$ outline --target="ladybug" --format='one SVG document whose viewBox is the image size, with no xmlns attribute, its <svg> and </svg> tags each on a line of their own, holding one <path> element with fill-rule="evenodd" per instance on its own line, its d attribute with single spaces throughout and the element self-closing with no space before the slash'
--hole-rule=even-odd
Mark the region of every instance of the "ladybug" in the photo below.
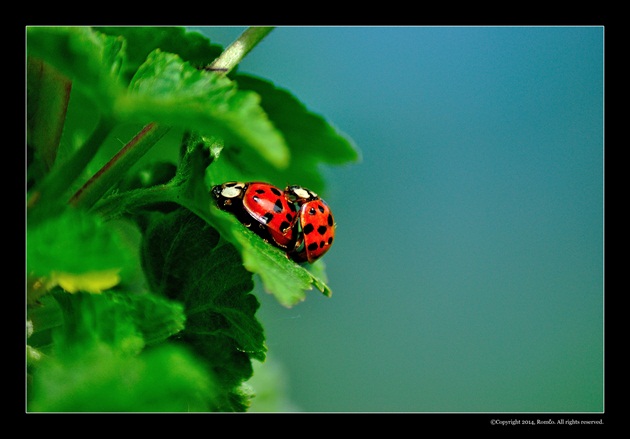
<svg viewBox="0 0 630 439">
<path fill-rule="evenodd" d="M 285 187 L 285 196 L 290 202 L 295 203 L 299 211 L 296 226 L 297 232 L 295 245 L 289 256 L 294 260 L 298 262 L 308 261 L 310 264 L 325 254 L 330 248 L 334 239 L 336 225 L 330 208 L 325 201 L 312 191 L 303 187 L 295 185 Z"/>
<path fill-rule="evenodd" d="M 268 183 L 258 182 L 246 183 L 233 181 L 214 186 L 211 192 L 216 201 L 219 208 L 232 213 L 247 227 L 267 241 L 280 248 L 289 252 L 293 250 L 297 238 L 294 226 L 297 221 L 298 215 L 296 204 L 289 201 L 281 189 Z"/>
</svg>

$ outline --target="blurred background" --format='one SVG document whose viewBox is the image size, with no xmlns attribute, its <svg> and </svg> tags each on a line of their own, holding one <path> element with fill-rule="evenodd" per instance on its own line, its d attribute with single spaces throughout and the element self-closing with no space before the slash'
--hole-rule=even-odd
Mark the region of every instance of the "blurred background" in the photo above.
<svg viewBox="0 0 630 439">
<path fill-rule="evenodd" d="M 292 92 L 312 111 L 322 115 L 353 139 L 362 152 L 362 163 L 325 169 L 329 184 L 325 196 L 338 222 L 336 242 L 324 259 L 333 295 L 330 299 L 313 290 L 304 302 L 288 310 L 259 288 L 259 318 L 265 327 L 269 358 L 257 379 L 270 379 L 287 394 L 260 409 L 319 412 L 602 412 L 603 400 L 603 27 L 278 27 L 244 60 L 239 71 L 259 75 Z M 216 43 L 228 46 L 246 27 L 196 28 Z"/>
</svg>

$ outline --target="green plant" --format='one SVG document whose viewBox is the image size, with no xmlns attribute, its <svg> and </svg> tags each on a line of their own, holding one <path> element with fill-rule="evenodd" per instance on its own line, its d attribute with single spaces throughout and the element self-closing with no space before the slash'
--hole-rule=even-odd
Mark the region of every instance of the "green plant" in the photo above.
<svg viewBox="0 0 630 439">
<path fill-rule="evenodd" d="M 236 73 L 236 65 L 272 29 L 251 27 L 224 51 L 199 33 L 173 27 L 143 28 L 28 27 L 27 32 L 27 381 L 27 407 L 29 411 L 245 411 L 253 395 L 244 384 L 253 374 L 252 360 L 266 360 L 264 329 L 255 316 L 259 303 L 252 291 L 256 273 L 265 289 L 287 308 L 303 300 L 313 286 L 329 297 L 323 261 L 299 266 L 245 228 L 234 217 L 216 208 L 209 194 L 210 186 L 229 180 L 260 180 L 282 185 L 293 181 L 319 192 L 325 188 L 320 166 L 356 162 L 359 153 L 348 139 L 286 91 L 261 78 Z"/>
</svg>

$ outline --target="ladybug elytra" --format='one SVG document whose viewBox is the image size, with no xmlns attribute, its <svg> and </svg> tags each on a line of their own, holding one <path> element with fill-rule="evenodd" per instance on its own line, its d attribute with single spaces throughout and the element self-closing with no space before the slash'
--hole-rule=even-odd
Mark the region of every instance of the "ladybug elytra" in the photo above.
<svg viewBox="0 0 630 439">
<path fill-rule="evenodd" d="M 229 182 L 213 187 L 212 193 L 217 201 L 218 207 L 234 214 L 248 228 L 278 247 L 287 250 L 294 242 L 294 231 L 293 227 L 297 217 L 296 207 L 286 199 L 282 190 L 270 184 L 257 182 L 248 183 L 234 182 Z"/>
<path fill-rule="evenodd" d="M 332 244 L 335 232 L 335 223 L 329 206 L 318 195 L 306 188 L 295 185 L 287 186 L 284 191 L 268 183 L 258 182 L 245 183 L 233 181 L 214 186 L 211 192 L 219 208 L 234 214 L 241 223 L 271 244 L 285 251 L 288 257 L 297 262 L 313 262 L 325 254 Z"/>
<path fill-rule="evenodd" d="M 297 204 L 299 208 L 297 227 L 298 231 L 296 244 L 294 248 L 294 252 L 293 259 L 297 261 L 307 261 L 312 263 L 328 251 L 333 242 L 335 233 L 335 222 L 331 211 L 326 202 L 313 192 L 303 187 L 294 185 L 295 186 L 288 186 L 285 190 L 285 194 L 288 199 Z"/>
</svg>

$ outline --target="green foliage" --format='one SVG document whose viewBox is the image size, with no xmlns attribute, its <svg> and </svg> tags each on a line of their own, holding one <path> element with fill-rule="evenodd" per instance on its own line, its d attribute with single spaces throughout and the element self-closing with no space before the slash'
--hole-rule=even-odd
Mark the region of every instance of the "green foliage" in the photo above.
<svg viewBox="0 0 630 439">
<path fill-rule="evenodd" d="M 131 258 L 123 244 L 119 235 L 114 228 L 99 217 L 78 209 L 68 209 L 61 214 L 29 229 L 27 244 L 27 269 L 30 275 L 42 277 L 49 276 L 51 272 L 56 271 L 78 274 L 115 269 L 119 271 L 128 266 Z"/>
<path fill-rule="evenodd" d="M 145 234 L 142 247 L 143 263 L 148 282 L 152 290 L 185 304 L 187 319 L 186 328 L 178 336 L 182 340 L 211 365 L 226 398 L 217 407 L 222 410 L 239 408 L 230 406 L 232 401 L 238 400 L 237 395 L 230 394 L 242 382 L 251 377 L 252 371 L 249 359 L 264 360 L 266 350 L 262 328 L 254 315 L 259 305 L 257 299 L 250 292 L 253 287 L 252 275 L 244 269 L 238 252 L 201 218 L 183 207 L 167 214 L 155 214 Z"/>
<path fill-rule="evenodd" d="M 274 182 L 280 186 L 284 185 L 288 181 L 300 181 L 301 185 L 322 193 L 325 184 L 321 174 L 321 165 L 342 164 L 359 160 L 359 153 L 349 142 L 347 138 L 342 135 L 321 116 L 311 112 L 296 98 L 286 90 L 277 87 L 271 82 L 249 75 L 238 74 L 234 78 L 240 89 L 253 91 L 263 97 L 261 104 L 276 128 L 280 130 L 291 152 L 291 168 L 281 172 L 271 167 L 261 167 L 264 171 L 258 170 L 255 161 L 238 160 L 238 157 L 228 156 L 235 162 L 234 167 L 242 171 L 247 177 L 256 176 L 253 180 L 257 179 Z"/>
<path fill-rule="evenodd" d="M 122 67 L 122 76 L 129 82 L 139 68 L 145 61 L 150 52 L 156 48 L 160 48 L 164 52 L 174 53 L 192 65 L 201 68 L 208 64 L 208 60 L 212 60 L 220 55 L 222 51 L 221 46 L 213 44 L 201 34 L 194 32 L 187 32 L 184 28 L 174 27 L 99 27 L 95 30 L 114 37 L 122 36 L 126 42 L 125 62 Z"/>
<path fill-rule="evenodd" d="M 260 303 L 252 293 L 255 273 L 267 291 L 286 307 L 299 303 L 313 287 L 330 297 L 324 262 L 298 265 L 214 205 L 209 194 L 210 186 L 228 180 L 294 182 L 320 192 L 325 189 L 320 167 L 358 161 L 359 155 L 352 142 L 288 92 L 261 78 L 230 73 L 239 61 L 237 50 L 221 61 L 222 70 L 206 69 L 223 51 L 200 34 L 180 28 L 138 28 L 33 27 L 27 28 L 28 168 L 27 178 L 28 410 L 34 411 L 247 411 L 253 396 L 245 384 L 253 375 L 252 360 L 266 360 L 265 331 L 255 315 Z M 240 42 L 248 53 L 269 30 L 251 28 Z M 129 127 L 138 128 L 117 153 L 109 150 Z M 81 115 L 69 122 L 65 115 Z"/>
<path fill-rule="evenodd" d="M 217 395 L 212 377 L 186 348 L 162 342 L 183 329 L 186 316 L 180 304 L 164 300 L 151 294 L 135 295 L 125 292 L 96 294 L 80 293 L 70 295 L 64 292 L 56 292 L 54 296 L 60 308 L 63 322 L 53 333 L 54 355 L 43 361 L 34 376 L 31 394 L 30 409 L 34 411 L 181 411 L 193 407 L 199 410 L 208 408 Z M 145 343 L 158 347 L 144 350 Z"/>
</svg>

